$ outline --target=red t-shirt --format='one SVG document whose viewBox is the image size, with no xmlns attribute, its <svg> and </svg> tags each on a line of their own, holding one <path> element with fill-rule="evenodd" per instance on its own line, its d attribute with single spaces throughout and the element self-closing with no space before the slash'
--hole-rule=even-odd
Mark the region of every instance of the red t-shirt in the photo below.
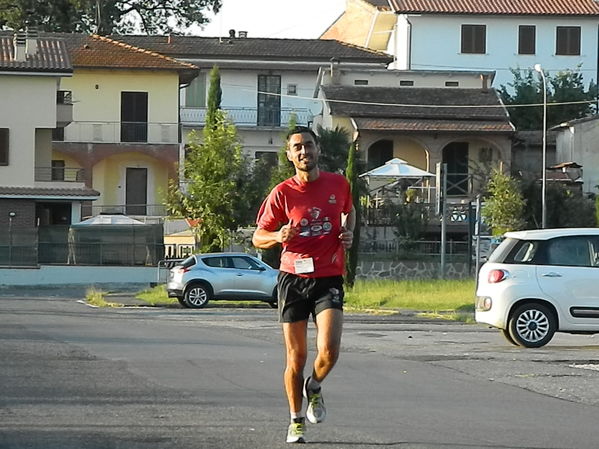
<svg viewBox="0 0 599 449">
<path fill-rule="evenodd" d="M 289 222 L 294 227 L 298 227 L 298 234 L 288 242 L 283 243 L 280 270 L 303 277 L 322 277 L 344 275 L 344 250 L 339 237 L 341 230 L 341 213 L 348 214 L 352 208 L 352 199 L 349 184 L 343 175 L 320 171 L 319 177 L 313 182 L 302 182 L 295 176 L 277 185 L 263 202 L 257 217 L 257 226 L 268 231 L 276 231 Z M 315 271 L 308 273 L 296 273 L 294 262 L 298 259 L 312 257 Z"/>
</svg>

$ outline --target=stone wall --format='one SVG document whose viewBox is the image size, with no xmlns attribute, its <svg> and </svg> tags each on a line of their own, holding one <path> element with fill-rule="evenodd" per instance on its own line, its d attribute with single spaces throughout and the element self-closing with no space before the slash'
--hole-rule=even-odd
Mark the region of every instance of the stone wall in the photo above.
<svg viewBox="0 0 599 449">
<path fill-rule="evenodd" d="M 407 261 L 360 261 L 357 266 L 356 275 L 358 279 L 393 279 L 397 280 L 412 279 L 433 279 L 439 277 L 439 263 L 435 262 Z M 470 278 L 474 275 L 469 272 L 469 268 L 467 263 L 461 263 L 453 262 L 451 263 L 446 263 L 446 271 L 445 278 L 452 279 Z"/>
</svg>

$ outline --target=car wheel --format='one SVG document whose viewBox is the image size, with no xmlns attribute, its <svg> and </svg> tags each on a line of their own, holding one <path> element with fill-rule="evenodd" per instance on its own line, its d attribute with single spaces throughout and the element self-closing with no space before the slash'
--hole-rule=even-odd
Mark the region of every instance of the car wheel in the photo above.
<svg viewBox="0 0 599 449">
<path fill-rule="evenodd" d="M 520 306 L 515 310 L 510 319 L 508 325 L 509 334 L 517 345 L 532 348 L 537 348 L 546 345 L 552 338 L 557 328 L 557 321 L 553 313 L 546 306 L 536 303 L 529 303 Z"/>
<path fill-rule="evenodd" d="M 180 305 L 187 308 L 188 307 L 189 307 L 185 301 L 184 297 L 177 297 L 177 299 Z"/>
<path fill-rule="evenodd" d="M 515 342 L 513 338 L 511 336 L 508 329 L 500 329 L 501 332 L 505 339 L 511 344 L 517 346 L 519 346 L 519 344 Z"/>
<path fill-rule="evenodd" d="M 271 296 L 271 300 L 268 302 L 271 308 L 276 309 L 278 308 L 278 289 L 275 287 Z"/>
<path fill-rule="evenodd" d="M 201 283 L 193 284 L 186 288 L 184 296 L 184 301 L 188 307 L 193 308 L 201 308 L 205 307 L 208 303 L 210 299 L 211 295 L 211 291 L 209 287 L 205 284 Z"/>
</svg>

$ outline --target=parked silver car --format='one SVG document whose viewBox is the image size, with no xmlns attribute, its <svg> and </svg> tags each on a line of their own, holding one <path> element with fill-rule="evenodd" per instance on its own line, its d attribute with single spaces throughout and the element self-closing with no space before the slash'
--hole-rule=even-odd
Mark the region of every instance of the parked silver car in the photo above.
<svg viewBox="0 0 599 449">
<path fill-rule="evenodd" d="M 211 299 L 234 300 L 259 300 L 269 303 L 273 308 L 277 308 L 277 291 L 276 287 L 278 271 L 255 257 L 244 253 L 208 253 L 193 255 L 182 261 L 170 270 L 167 285 L 168 297 L 176 297 L 183 306 L 194 308 L 203 308 Z"/>
</svg>

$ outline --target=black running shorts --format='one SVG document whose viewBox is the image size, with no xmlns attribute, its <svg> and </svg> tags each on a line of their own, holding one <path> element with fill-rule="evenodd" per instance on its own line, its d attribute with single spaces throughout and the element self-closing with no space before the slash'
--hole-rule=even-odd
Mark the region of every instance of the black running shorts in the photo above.
<svg viewBox="0 0 599 449">
<path fill-rule="evenodd" d="M 344 296 L 343 283 L 343 276 L 338 276 L 315 278 L 307 278 L 281 271 L 278 276 L 278 299 L 279 321 L 282 323 L 288 323 L 300 321 L 308 319 L 311 314 L 315 317 L 319 313 L 324 310 L 329 308 L 343 310 L 343 300 Z"/>
</svg>

